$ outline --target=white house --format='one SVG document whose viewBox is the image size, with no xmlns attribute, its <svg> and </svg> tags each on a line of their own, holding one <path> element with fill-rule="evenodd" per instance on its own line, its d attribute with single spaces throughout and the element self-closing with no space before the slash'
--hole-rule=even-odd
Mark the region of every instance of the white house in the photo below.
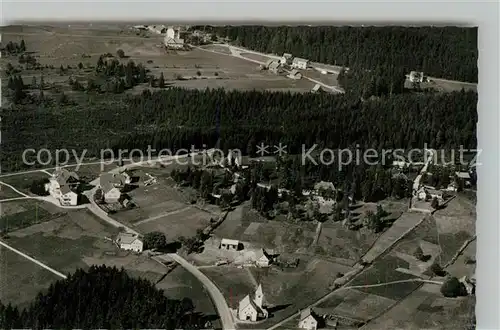
<svg viewBox="0 0 500 330">
<path fill-rule="evenodd" d="M 118 203 L 121 196 L 121 192 L 120 189 L 114 186 L 110 183 L 105 183 L 107 184 L 101 185 L 102 192 L 103 190 L 104 199 L 106 203 Z"/>
<path fill-rule="evenodd" d="M 272 260 L 271 256 L 263 249 L 261 249 L 257 251 L 256 256 L 256 265 L 259 267 L 269 267 L 270 264 Z"/>
<path fill-rule="evenodd" d="M 69 206 L 73 206 L 77 205 L 78 195 L 70 189 L 77 184 L 78 184 L 79 178 L 77 174 L 69 171 L 65 169 L 57 169 L 49 179 L 49 183 L 45 187 L 51 196 L 58 200 L 62 205 Z"/>
<path fill-rule="evenodd" d="M 244 321 L 250 321 L 254 322 L 260 319 L 267 318 L 268 314 L 267 310 L 263 307 L 263 303 L 264 297 L 262 287 L 260 284 L 257 288 L 253 300 L 250 295 L 246 295 L 239 303 L 237 314 L 239 320 Z"/>
<path fill-rule="evenodd" d="M 409 80 L 412 82 L 421 83 L 424 81 L 424 74 L 423 72 L 411 71 L 409 76 Z"/>
<path fill-rule="evenodd" d="M 298 80 L 302 78 L 302 75 L 298 70 L 294 69 L 288 74 L 290 75 L 286 76 L 292 79 Z"/>
<path fill-rule="evenodd" d="M 77 194 L 70 189 L 68 185 L 62 185 L 60 189 L 60 193 L 59 200 L 61 205 L 72 206 L 73 206 L 77 205 L 78 201 L 78 194 Z"/>
<path fill-rule="evenodd" d="M 143 243 L 141 239 L 140 239 L 138 235 L 130 233 L 120 233 L 116 239 L 116 243 L 121 249 L 125 250 L 129 250 L 137 252 L 142 252 L 143 250 Z"/>
<path fill-rule="evenodd" d="M 164 39 L 164 43 L 167 48 L 172 48 L 176 49 L 183 48 L 184 46 L 184 39 L 180 39 L 180 33 L 179 29 L 175 29 L 171 27 L 169 27 L 166 32 L 166 35 Z"/>
<path fill-rule="evenodd" d="M 223 238 L 221 241 L 220 248 L 220 249 L 233 250 L 235 251 L 238 250 L 239 242 L 238 240 L 235 240 Z"/>
<path fill-rule="evenodd" d="M 301 58 L 295 57 L 292 62 L 292 66 L 293 68 L 302 69 L 307 69 L 307 68 L 309 65 L 309 60 Z"/>
<path fill-rule="evenodd" d="M 475 281 L 471 279 L 470 280 L 467 276 L 463 276 L 463 277 L 459 279 L 459 283 L 460 281 L 465 287 L 468 295 L 476 294 L 475 293 Z"/>
<path fill-rule="evenodd" d="M 417 194 L 417 198 L 420 200 L 431 200 L 436 197 L 437 198 L 439 202 L 443 201 L 443 192 L 439 190 L 426 188 L 427 187 L 422 187 L 418 190 Z"/>
<path fill-rule="evenodd" d="M 274 73 L 275 74 L 279 74 L 281 72 L 280 63 L 275 61 L 271 62 L 268 68 L 270 72 Z"/>
<path fill-rule="evenodd" d="M 298 327 L 299 329 L 316 330 L 318 327 L 320 319 L 312 310 L 311 308 L 308 308 L 301 311 L 300 316 Z"/>
<path fill-rule="evenodd" d="M 292 64 L 293 58 L 292 54 L 286 53 L 285 52 L 280 60 L 280 64 L 284 65 L 288 65 Z"/>
</svg>

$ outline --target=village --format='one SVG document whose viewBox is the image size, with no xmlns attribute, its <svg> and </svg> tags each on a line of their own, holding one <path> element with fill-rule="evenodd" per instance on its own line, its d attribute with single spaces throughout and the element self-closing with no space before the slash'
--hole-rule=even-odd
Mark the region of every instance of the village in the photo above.
<svg viewBox="0 0 500 330">
<path fill-rule="evenodd" d="M 430 323 L 442 325 L 454 315 L 469 308 L 475 294 L 476 204 L 477 175 L 474 161 L 440 160 L 435 149 L 423 149 L 427 156 L 421 160 L 391 159 L 386 163 L 364 168 L 370 174 L 354 184 L 342 172 L 298 165 L 298 154 L 260 156 L 255 152 L 238 153 L 226 147 L 217 154 L 216 147 L 178 156 L 112 160 L 86 159 L 81 163 L 8 172 L 0 174 L 0 243 L 7 251 L 0 259 L 18 269 L 4 281 L 28 283 L 27 274 L 35 273 L 37 284 L 26 288 L 26 297 L 19 297 L 17 286 L 0 286 L 0 300 L 25 305 L 41 290 L 78 269 L 98 264 L 125 269 L 131 277 L 146 278 L 169 297 L 193 299 L 197 313 L 207 315 L 205 329 L 360 329 L 428 327 Z M 201 90 L 210 89 L 307 93 L 325 95 L 346 93 L 336 78 L 350 68 L 315 62 L 292 53 L 266 54 L 246 49 L 202 28 L 158 24 L 125 26 L 101 33 L 90 51 L 79 47 L 93 36 L 83 28 L 63 27 L 52 33 L 7 32 L 37 49 L 56 40 L 60 51 L 39 52 L 36 61 L 49 63 L 42 69 L 18 63 L 11 58 L 4 59 L 26 82 L 43 70 L 43 79 L 34 80 L 27 90 L 69 97 L 58 104 L 75 104 L 92 92 L 110 102 L 116 99 L 176 88 Z M 434 89 L 441 93 L 477 88 L 469 84 L 429 77 L 423 71 L 409 71 L 404 84 L 408 90 Z M 134 67 L 134 79 L 120 90 L 120 74 L 111 71 Z M 107 143 L 117 134 L 114 127 L 101 132 Z M 216 111 L 215 133 L 219 135 L 220 113 Z M 132 129 L 147 132 L 157 129 L 146 125 Z M 102 122 L 111 122 L 118 117 L 102 117 Z M 394 315 L 402 315 L 398 324 Z M 144 73 L 149 76 L 135 80 Z"/>
</svg>

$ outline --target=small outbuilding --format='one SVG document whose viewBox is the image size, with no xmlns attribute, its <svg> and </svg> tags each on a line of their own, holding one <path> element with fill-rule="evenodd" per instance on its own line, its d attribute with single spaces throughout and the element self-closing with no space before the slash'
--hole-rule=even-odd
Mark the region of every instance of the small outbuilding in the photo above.
<svg viewBox="0 0 500 330">
<path fill-rule="evenodd" d="M 220 249 L 228 250 L 232 250 L 237 251 L 240 245 L 240 242 L 237 240 L 223 238 L 221 241 L 220 245 Z"/>
</svg>

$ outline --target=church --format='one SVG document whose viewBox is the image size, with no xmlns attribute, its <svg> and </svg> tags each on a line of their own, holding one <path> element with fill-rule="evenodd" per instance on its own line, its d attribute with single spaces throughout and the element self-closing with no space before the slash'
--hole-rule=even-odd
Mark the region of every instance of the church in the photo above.
<svg viewBox="0 0 500 330">
<path fill-rule="evenodd" d="M 268 312 L 263 306 L 263 301 L 264 297 L 262 287 L 260 283 L 255 292 L 254 297 L 251 297 L 251 295 L 246 295 L 239 303 L 237 315 L 239 320 L 244 321 L 252 321 L 254 322 L 268 317 Z"/>
</svg>

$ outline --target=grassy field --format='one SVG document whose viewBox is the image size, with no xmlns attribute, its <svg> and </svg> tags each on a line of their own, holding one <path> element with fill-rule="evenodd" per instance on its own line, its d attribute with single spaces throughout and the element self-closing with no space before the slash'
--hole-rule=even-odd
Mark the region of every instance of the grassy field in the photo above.
<svg viewBox="0 0 500 330">
<path fill-rule="evenodd" d="M 1 181 L 14 187 L 18 190 L 27 194 L 30 194 L 30 188 L 33 182 L 33 181 L 43 179 L 49 179 L 49 174 L 42 172 L 34 172 L 32 173 L 28 173 L 16 175 L 9 176 L 0 178 Z M 2 187 L 3 189 L 8 187 Z"/>
<path fill-rule="evenodd" d="M 10 303 L 22 307 L 26 307 L 29 303 L 40 291 L 48 288 L 50 284 L 61 278 L 51 272 L 37 265 L 15 253 L 3 247 L 0 247 L 0 301 L 4 304 Z"/>
<path fill-rule="evenodd" d="M 22 228 L 28 227 L 34 224 L 42 223 L 62 216 L 66 213 L 60 209 L 56 212 L 50 212 L 52 211 L 56 211 L 49 207 L 48 210 L 46 203 L 32 200 L 16 200 L 12 201 L 4 202 L 0 204 L 1 209 L 0 220 L 0 231 L 11 231 Z"/>
<path fill-rule="evenodd" d="M 15 191 L 8 187 L 3 185 L 0 185 L 0 200 L 5 199 L 20 197 L 22 197 L 21 195 L 15 192 Z"/>
<path fill-rule="evenodd" d="M 100 55 L 106 53 L 116 54 L 118 49 L 122 49 L 128 57 L 119 61 L 125 62 L 132 60 L 137 63 L 143 63 L 154 75 L 159 76 L 162 72 L 166 80 L 167 85 L 198 89 L 223 87 L 229 89 L 251 90 L 255 89 L 286 90 L 301 92 L 308 92 L 314 84 L 307 81 L 294 81 L 285 77 L 279 77 L 268 74 L 261 74 L 257 64 L 243 59 L 194 48 L 190 51 L 167 51 L 162 47 L 163 37 L 152 35 L 148 38 L 138 36 L 117 30 L 112 33 L 105 30 L 61 27 L 55 28 L 33 28 L 29 29 L 21 28 L 11 28 L 3 37 L 3 42 L 25 40 L 28 51 L 32 51 L 42 65 L 54 66 L 54 69 L 44 68 L 43 72 L 45 83 L 56 82 L 63 85 L 70 75 L 84 81 L 93 75 L 93 69 Z M 31 83 L 32 76 L 40 77 L 40 72 L 24 70 L 23 77 L 27 84 Z M 5 63 L 17 64 L 17 58 L 12 57 L 1 59 Z M 58 69 L 62 65 L 71 67 L 61 76 Z M 178 75 L 186 79 L 199 77 L 199 79 L 187 80 L 177 80 Z M 218 52 L 228 53 L 221 47 L 217 47 Z M 80 62 L 84 65 L 83 70 L 77 67 Z M 136 90 L 141 90 L 144 86 L 138 86 Z M 65 86 L 66 91 L 70 92 L 69 86 Z"/>
</svg>

